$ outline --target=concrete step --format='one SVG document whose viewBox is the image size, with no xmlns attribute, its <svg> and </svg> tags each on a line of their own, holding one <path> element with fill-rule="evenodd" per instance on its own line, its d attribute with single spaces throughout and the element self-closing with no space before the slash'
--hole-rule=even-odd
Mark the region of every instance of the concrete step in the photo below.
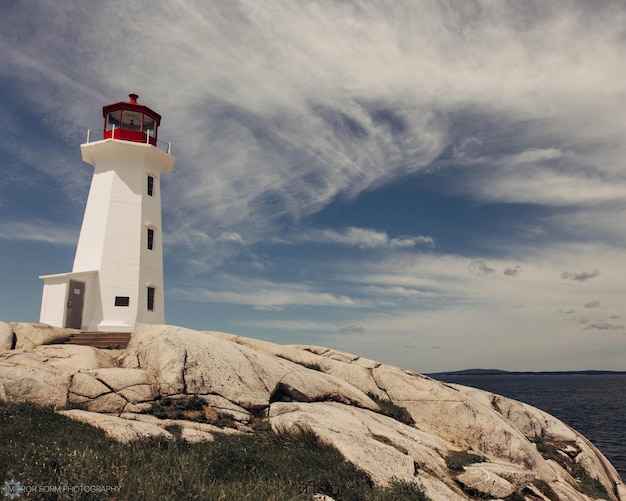
<svg viewBox="0 0 626 501">
<path fill-rule="evenodd" d="M 130 332 L 108 332 L 85 331 L 71 334 L 65 344 L 71 344 L 95 347 L 101 349 L 123 349 L 127 348 L 131 334 Z"/>
</svg>

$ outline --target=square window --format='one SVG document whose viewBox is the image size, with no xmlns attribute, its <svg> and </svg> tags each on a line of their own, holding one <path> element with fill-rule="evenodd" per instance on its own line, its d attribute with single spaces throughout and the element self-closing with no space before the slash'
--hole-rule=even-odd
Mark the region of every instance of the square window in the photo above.
<svg viewBox="0 0 626 501">
<path fill-rule="evenodd" d="M 116 296 L 115 299 L 115 306 L 124 307 L 128 307 L 129 305 L 129 300 L 130 298 L 126 296 Z"/>
<path fill-rule="evenodd" d="M 147 310 L 149 311 L 153 311 L 154 309 L 155 289 L 154 287 L 148 287 L 147 290 Z"/>
<path fill-rule="evenodd" d="M 147 247 L 149 250 L 153 250 L 154 248 L 154 230 L 150 228 L 148 228 L 147 239 Z"/>
<path fill-rule="evenodd" d="M 153 196 L 154 188 L 154 177 L 152 176 L 148 176 L 147 179 L 147 193 L 149 196 Z"/>
</svg>

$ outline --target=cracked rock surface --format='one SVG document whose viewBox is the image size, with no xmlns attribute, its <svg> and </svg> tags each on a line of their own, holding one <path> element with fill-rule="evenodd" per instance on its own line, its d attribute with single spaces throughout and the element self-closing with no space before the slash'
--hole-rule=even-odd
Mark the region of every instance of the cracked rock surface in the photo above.
<svg viewBox="0 0 626 501">
<path fill-rule="evenodd" d="M 0 400 L 33 402 L 42 405 L 53 405 L 66 416 L 98 427 L 117 440 L 127 442 L 146 437 L 177 437 L 191 442 L 212 441 L 217 433 L 253 433 L 255 424 L 266 422 L 277 432 L 305 430 L 314 432 L 322 440 L 332 444 L 348 459 L 382 485 L 395 478 L 420 484 L 433 501 L 450 501 L 518 495 L 525 499 L 592 500 L 575 477 L 582 467 L 587 475 L 606 488 L 606 500 L 626 501 L 626 489 L 613 467 L 587 439 L 557 419 L 534 407 L 480 390 L 438 382 L 420 374 L 323 347 L 295 345 L 285 346 L 235 335 L 163 325 L 137 325 L 126 350 L 100 350 L 86 346 L 55 344 L 69 336 L 68 331 L 38 324 L 0 324 Z M 452 466 L 451 457 L 475 458 Z M 191 401 L 196 407 L 184 407 Z"/>
</svg>

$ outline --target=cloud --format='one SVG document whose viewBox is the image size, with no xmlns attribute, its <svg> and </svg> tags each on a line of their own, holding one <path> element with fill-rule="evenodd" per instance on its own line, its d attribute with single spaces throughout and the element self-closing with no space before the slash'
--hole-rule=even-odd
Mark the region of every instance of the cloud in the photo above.
<svg viewBox="0 0 626 501">
<path fill-rule="evenodd" d="M 294 306 L 317 306 L 350 308 L 356 306 L 356 302 L 347 296 L 318 291 L 307 285 L 295 283 L 282 283 L 259 279 L 246 279 L 233 276 L 225 276 L 213 284 L 213 288 L 209 289 L 195 287 L 188 289 L 175 288 L 170 294 L 186 300 L 204 302 L 242 305 L 246 305 L 258 309 L 281 309 Z"/>
<path fill-rule="evenodd" d="M 621 324 L 612 324 L 607 321 L 599 321 L 597 322 L 589 323 L 585 328 L 585 330 L 624 330 L 626 327 Z"/>
<path fill-rule="evenodd" d="M 511 268 L 506 268 L 503 272 L 504 276 L 517 277 L 521 273 L 522 269 L 519 265 L 515 265 L 515 266 Z"/>
<path fill-rule="evenodd" d="M 256 319 L 254 320 L 242 320 L 238 322 L 238 326 L 243 326 L 251 328 L 255 331 L 259 329 L 269 329 L 273 331 L 279 330 L 283 331 L 287 331 L 291 333 L 301 331 L 335 333 L 338 327 L 335 323 L 300 320 L 268 320 Z"/>
<path fill-rule="evenodd" d="M 572 207 L 566 211 L 560 211 L 549 216 L 544 219 L 546 226 L 552 228 L 560 233 L 575 235 L 588 241 L 604 242 L 614 246 L 626 246 L 626 232 L 615 231 L 626 221 L 626 206 L 621 202 L 580 207 Z"/>
<path fill-rule="evenodd" d="M 223 232 L 218 236 L 217 241 L 222 242 L 240 244 L 244 244 L 244 240 L 240 234 L 236 232 Z"/>
<path fill-rule="evenodd" d="M 597 308 L 601 308 L 600 302 L 596 300 L 595 301 L 591 301 L 584 304 L 584 308 L 593 309 Z"/>
<path fill-rule="evenodd" d="M 365 330 L 361 325 L 357 324 L 351 324 L 340 329 L 341 332 L 354 333 L 363 333 L 366 331 Z"/>
<path fill-rule="evenodd" d="M 5 222 L 0 225 L 0 239 L 18 241 L 46 243 L 55 245 L 68 246 L 76 245 L 78 238 L 78 230 L 76 227 L 62 226 L 54 222 L 37 220 L 26 222 L 19 222 L 11 221 Z"/>
<path fill-rule="evenodd" d="M 431 246 L 435 243 L 431 237 L 419 236 L 406 236 L 391 238 L 386 232 L 366 228 L 348 227 L 342 231 L 327 229 L 311 229 L 302 234 L 299 238 L 306 241 L 329 244 L 333 244 L 358 247 L 366 249 L 381 248 L 410 248 L 420 245 L 426 245 Z"/>
<path fill-rule="evenodd" d="M 469 269 L 471 273 L 478 277 L 484 277 L 492 274 L 497 271 L 493 268 L 489 267 L 484 261 L 478 259 L 470 260 Z"/>
<path fill-rule="evenodd" d="M 6 8 L 0 27 L 0 46 L 4 55 L 0 70 L 28 92 L 22 98 L 46 126 L 71 144 L 83 138 L 86 127 L 100 128 L 99 104 L 124 98 L 131 88 L 163 115 L 162 138 L 173 141 L 178 163 L 167 187 L 177 207 L 166 209 L 166 215 L 179 224 L 195 213 L 197 228 L 204 233 L 233 231 L 246 236 L 246 243 L 324 208 L 338 197 L 350 198 L 410 174 L 435 168 L 471 167 L 454 178 L 453 186 L 478 199 L 565 205 L 623 199 L 626 189 L 622 176 L 624 104 L 613 99 L 625 91 L 626 71 L 622 66 L 624 12 L 619 3 L 610 2 L 590 13 L 586 2 L 523 9 L 514 3 L 456 5 L 452 16 L 447 5 L 400 0 L 390 9 L 374 2 L 339 2 L 319 0 L 296 5 L 274 0 L 259 5 L 251 0 L 240 0 L 221 4 L 196 2 L 155 2 L 150 9 L 129 6 L 121 0 L 113 0 L 94 7 L 70 0 L 61 8 L 53 1 L 35 0 L 37 16 L 29 16 L 26 9 Z M 399 238 L 387 244 L 410 248 L 414 237 Z M 123 79 L 115 68 L 125 68 Z"/>
<path fill-rule="evenodd" d="M 561 278 L 569 280 L 578 281 L 582 282 L 598 277 L 601 273 L 597 270 L 592 271 L 594 272 L 589 272 L 583 271 L 579 273 L 577 272 L 568 272 L 566 271 L 561 273 Z"/>
<path fill-rule="evenodd" d="M 504 163 L 517 166 L 532 163 L 543 162 L 559 158 L 563 156 L 562 151 L 554 148 L 548 148 L 546 149 L 532 149 L 511 155 L 510 156 L 499 159 Z"/>
</svg>

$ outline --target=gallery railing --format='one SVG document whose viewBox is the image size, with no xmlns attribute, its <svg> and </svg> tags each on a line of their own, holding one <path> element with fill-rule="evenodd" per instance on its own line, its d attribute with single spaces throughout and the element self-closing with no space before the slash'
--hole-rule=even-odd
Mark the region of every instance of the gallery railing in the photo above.
<svg viewBox="0 0 626 501">
<path fill-rule="evenodd" d="M 171 155 L 171 143 L 162 141 L 152 136 L 150 130 L 142 131 L 129 130 L 122 128 L 117 128 L 113 125 L 111 129 L 104 131 L 102 139 L 115 139 L 150 144 Z M 90 128 L 87 132 L 87 143 L 92 141 Z M 93 139 L 93 141 L 98 141 L 101 139 Z"/>
</svg>

